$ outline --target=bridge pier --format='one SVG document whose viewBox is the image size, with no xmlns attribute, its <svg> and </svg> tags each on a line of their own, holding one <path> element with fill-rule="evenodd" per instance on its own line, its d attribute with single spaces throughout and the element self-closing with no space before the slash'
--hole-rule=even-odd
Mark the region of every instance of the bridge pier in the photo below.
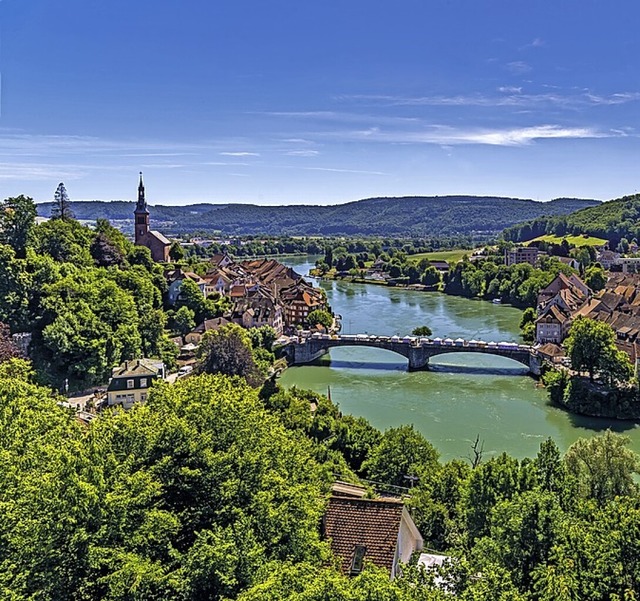
<svg viewBox="0 0 640 601">
<path fill-rule="evenodd" d="M 412 371 L 429 370 L 429 363 L 430 355 L 424 352 L 422 348 L 416 347 L 410 347 L 408 355 L 408 370 Z"/>
<path fill-rule="evenodd" d="M 295 345 L 288 345 L 287 350 L 287 355 L 290 363 L 294 365 L 310 363 L 318 359 L 329 352 L 329 349 L 325 347 L 317 347 L 311 344 L 297 344 Z"/>
<path fill-rule="evenodd" d="M 541 370 L 542 362 L 539 355 L 531 353 L 529 361 L 529 373 L 537 377 L 541 376 Z"/>
</svg>

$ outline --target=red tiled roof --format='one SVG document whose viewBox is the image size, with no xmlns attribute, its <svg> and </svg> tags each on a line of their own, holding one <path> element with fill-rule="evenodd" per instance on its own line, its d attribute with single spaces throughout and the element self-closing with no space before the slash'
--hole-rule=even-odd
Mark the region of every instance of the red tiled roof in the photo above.
<svg viewBox="0 0 640 601">
<path fill-rule="evenodd" d="M 341 571 L 346 574 L 350 572 L 356 545 L 363 545 L 366 549 L 364 560 L 391 572 L 393 566 L 403 510 L 403 505 L 401 501 L 339 497 L 331 497 L 325 516 L 324 527 L 324 536 L 330 539 L 332 551 L 341 559 Z"/>
</svg>

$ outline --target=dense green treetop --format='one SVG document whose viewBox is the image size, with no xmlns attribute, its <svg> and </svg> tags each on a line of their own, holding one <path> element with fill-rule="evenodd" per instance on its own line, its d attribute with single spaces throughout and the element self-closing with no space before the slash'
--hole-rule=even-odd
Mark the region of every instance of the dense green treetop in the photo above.
<svg viewBox="0 0 640 601">
<path fill-rule="evenodd" d="M 331 327 L 333 323 L 333 319 L 332 314 L 325 310 L 315 310 L 308 313 L 307 320 L 310 326 L 321 325 L 327 328 Z"/>
<path fill-rule="evenodd" d="M 25 196 L 6 200 L 0 213 L 3 236 L 0 246 L 0 320 L 8 325 L 12 332 L 29 332 L 33 335 L 31 352 L 41 380 L 59 388 L 68 379 L 72 388 L 105 383 L 113 367 L 124 361 L 144 354 L 162 357 L 170 367 L 175 361 L 176 349 L 172 348 L 164 328 L 166 317 L 162 311 L 163 294 L 167 287 L 160 266 L 152 262 L 148 249 L 136 247 L 105 220 L 99 220 L 94 231 L 68 216 L 34 225 L 33 202 Z"/>
<path fill-rule="evenodd" d="M 26 250 L 31 238 L 32 231 L 35 225 L 36 207 L 31 198 L 21 195 L 17 197 L 5 199 L 0 207 L 0 241 L 12 247 L 18 258 L 24 258 L 26 254 Z"/>
<path fill-rule="evenodd" d="M 572 323 L 569 335 L 564 343 L 573 369 L 577 371 L 587 371 L 592 382 L 597 371 L 610 386 L 625 385 L 633 376 L 633 368 L 627 354 L 617 349 L 615 333 L 609 324 L 588 318 L 580 317 Z"/>
</svg>

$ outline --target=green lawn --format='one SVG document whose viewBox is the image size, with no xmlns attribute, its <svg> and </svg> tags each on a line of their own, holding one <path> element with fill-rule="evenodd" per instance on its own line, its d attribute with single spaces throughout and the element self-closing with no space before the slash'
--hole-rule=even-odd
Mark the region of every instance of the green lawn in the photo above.
<svg viewBox="0 0 640 601">
<path fill-rule="evenodd" d="M 465 254 L 471 256 L 473 250 L 457 249 L 456 250 L 442 251 L 437 251 L 426 253 L 421 253 L 408 256 L 408 261 L 417 262 L 424 258 L 431 260 L 442 260 L 454 263 L 460 261 Z"/>
<path fill-rule="evenodd" d="M 582 235 L 572 235 L 561 237 L 549 234 L 549 235 L 540 236 L 529 241 L 527 243 L 538 241 L 542 241 L 550 243 L 560 244 L 565 237 L 568 243 L 578 247 L 583 246 L 602 246 L 608 241 L 594 236 Z"/>
</svg>

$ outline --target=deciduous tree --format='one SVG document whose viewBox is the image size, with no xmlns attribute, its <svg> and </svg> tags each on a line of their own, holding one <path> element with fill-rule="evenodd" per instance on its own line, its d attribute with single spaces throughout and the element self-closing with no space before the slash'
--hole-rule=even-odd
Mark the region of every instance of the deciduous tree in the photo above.
<svg viewBox="0 0 640 601">
<path fill-rule="evenodd" d="M 584 497 L 594 499 L 601 504 L 613 499 L 617 496 L 638 495 L 638 487 L 633 478 L 640 473 L 640 457 L 628 448 L 629 438 L 624 436 L 617 435 L 608 430 L 602 435 L 593 437 L 589 439 L 579 439 L 568 450 L 564 458 L 569 474 L 577 479 L 579 494 Z"/>
<path fill-rule="evenodd" d="M 591 319 L 580 317 L 572 324 L 568 337 L 565 342 L 566 349 L 571 361 L 572 368 L 577 371 L 587 371 L 592 382 L 596 372 L 600 370 L 609 384 L 630 377 L 633 372 L 628 358 L 625 353 L 619 352 L 615 344 L 615 334 L 612 328 L 606 323 Z"/>
<path fill-rule="evenodd" d="M 202 339 L 198 352 L 199 361 L 198 370 L 204 373 L 229 375 L 243 377 L 251 386 L 258 386 L 263 381 L 253 355 L 251 341 L 246 331 L 240 326 L 236 324 L 229 324 L 217 330 L 206 332 Z"/>
<path fill-rule="evenodd" d="M 17 197 L 12 197 L 5 199 L 0 207 L 0 242 L 7 244 L 12 247 L 16 254 L 17 258 L 26 258 L 26 249 L 29 242 L 34 225 L 37 213 L 35 205 L 32 198 L 21 195 Z"/>
<path fill-rule="evenodd" d="M 419 326 L 413 329 L 412 334 L 412 335 L 417 336 L 431 336 L 433 332 L 429 326 L 423 325 L 424 326 Z"/>
<path fill-rule="evenodd" d="M 333 317 L 329 312 L 324 310 L 317 309 L 310 312 L 307 317 L 307 320 L 310 326 L 315 326 L 319 324 L 327 328 L 331 327 L 333 323 Z"/>
</svg>

